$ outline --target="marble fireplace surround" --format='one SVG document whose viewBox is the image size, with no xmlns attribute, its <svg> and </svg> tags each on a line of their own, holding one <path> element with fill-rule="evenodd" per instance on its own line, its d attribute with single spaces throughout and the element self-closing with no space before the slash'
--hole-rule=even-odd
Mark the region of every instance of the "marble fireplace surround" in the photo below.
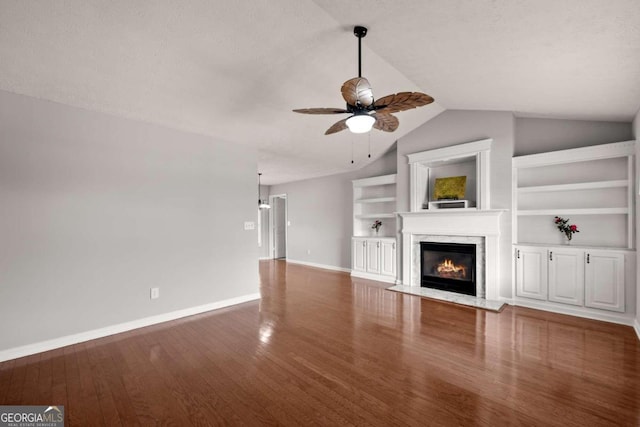
<svg viewBox="0 0 640 427">
<path fill-rule="evenodd" d="M 479 268 L 484 271 L 484 284 L 477 284 L 478 297 L 496 301 L 499 296 L 499 252 L 500 218 L 503 210 L 462 210 L 458 211 L 450 210 L 443 211 L 406 212 L 397 214 L 402 218 L 401 232 L 402 236 L 402 282 L 404 286 L 420 287 L 420 241 L 439 241 L 461 243 L 475 243 L 480 250 L 477 254 L 477 262 L 483 258 L 485 263 Z M 477 277 L 482 277 L 479 269 Z"/>
<path fill-rule="evenodd" d="M 485 298 L 485 282 L 484 275 L 485 253 L 485 246 L 484 237 L 478 236 L 462 236 L 424 235 L 415 234 L 412 237 L 413 244 L 411 252 L 412 260 L 411 264 L 412 272 L 411 276 L 412 280 L 411 286 L 421 286 L 421 251 L 420 242 L 427 242 L 469 244 L 474 244 L 476 248 L 475 256 L 476 260 L 475 271 L 476 276 L 475 281 L 476 293 L 476 297 Z"/>
</svg>

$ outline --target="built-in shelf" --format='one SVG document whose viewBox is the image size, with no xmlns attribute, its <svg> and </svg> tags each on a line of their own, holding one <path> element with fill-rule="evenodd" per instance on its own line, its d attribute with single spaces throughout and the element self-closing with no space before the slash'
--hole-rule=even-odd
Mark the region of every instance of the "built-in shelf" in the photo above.
<svg viewBox="0 0 640 427">
<path fill-rule="evenodd" d="M 395 213 L 375 213 L 371 214 L 365 214 L 355 215 L 356 220 L 357 219 L 376 219 L 391 218 L 395 218 Z"/>
<path fill-rule="evenodd" d="M 547 244 L 524 242 L 519 242 L 518 245 L 524 246 L 539 247 L 543 248 L 582 249 L 608 250 L 616 251 L 631 252 L 635 252 L 635 249 L 626 248 L 622 247 L 608 246 L 584 245 L 574 244 L 575 243 L 567 244 Z"/>
<path fill-rule="evenodd" d="M 360 203 L 364 204 L 371 203 L 377 203 L 394 202 L 396 201 L 396 197 L 379 197 L 375 198 L 372 198 L 360 199 L 353 201 L 356 203 Z"/>
<path fill-rule="evenodd" d="M 396 282 L 396 260 L 397 256 L 396 241 L 396 184 L 397 174 L 390 174 L 351 181 L 353 185 L 353 227 L 352 250 L 352 269 L 351 274 L 356 277 L 360 277 L 392 283 Z M 372 225 L 379 220 L 381 224 L 379 229 L 372 229 Z"/>
<path fill-rule="evenodd" d="M 385 175 L 361 179 L 353 181 L 353 236 L 357 237 L 370 236 L 372 232 L 371 226 L 375 220 L 380 220 L 382 224 L 379 232 L 379 236 L 384 237 L 394 237 L 396 233 L 396 178 L 396 174 Z"/>
<path fill-rule="evenodd" d="M 630 210 L 626 207 L 622 207 L 618 208 L 589 208 L 567 209 L 560 208 L 552 209 L 526 210 L 517 210 L 517 216 L 527 216 L 550 215 L 596 215 L 619 214 L 628 214 Z"/>
<path fill-rule="evenodd" d="M 551 245 L 561 242 L 564 237 L 555 223 L 554 216 L 560 216 L 578 227 L 578 233 L 573 241 L 585 247 L 611 247 L 631 249 L 635 247 L 634 187 L 635 173 L 635 141 L 620 142 L 523 156 L 513 158 L 512 236 L 514 244 L 532 243 Z"/>
<path fill-rule="evenodd" d="M 602 181 L 578 183 L 552 185 L 536 186 L 522 187 L 517 189 L 518 193 L 552 192 L 585 190 L 609 188 L 626 187 L 629 185 L 628 180 L 613 180 L 609 181 Z"/>
</svg>

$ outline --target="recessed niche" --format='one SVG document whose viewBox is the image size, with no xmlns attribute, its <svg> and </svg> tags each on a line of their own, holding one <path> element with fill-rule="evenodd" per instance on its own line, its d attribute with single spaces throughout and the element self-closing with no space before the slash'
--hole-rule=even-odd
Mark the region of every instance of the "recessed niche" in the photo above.
<svg viewBox="0 0 640 427">
<path fill-rule="evenodd" d="M 411 175 L 410 187 L 411 195 L 411 212 L 418 212 L 444 208 L 453 209 L 489 209 L 489 156 L 492 140 L 489 139 L 438 149 L 421 152 L 408 155 Z M 446 202 L 451 204 L 435 203 L 428 202 L 438 202 L 434 196 L 434 189 L 437 178 L 465 176 L 466 180 L 464 203 Z"/>
</svg>

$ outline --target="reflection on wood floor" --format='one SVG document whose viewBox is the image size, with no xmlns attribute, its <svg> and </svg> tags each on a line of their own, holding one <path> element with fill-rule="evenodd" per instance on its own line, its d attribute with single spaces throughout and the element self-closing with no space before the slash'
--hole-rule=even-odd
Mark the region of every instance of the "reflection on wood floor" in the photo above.
<svg viewBox="0 0 640 427">
<path fill-rule="evenodd" d="M 640 344 L 633 328 L 510 306 L 498 313 L 431 300 L 384 290 L 389 285 L 351 277 L 347 274 L 291 264 L 281 261 L 260 262 L 262 300 L 146 328 L 0 364 L 0 404 L 64 404 L 68 425 L 146 425 L 159 423 L 173 425 L 418 425 L 555 425 L 559 426 L 640 425 Z"/>
</svg>

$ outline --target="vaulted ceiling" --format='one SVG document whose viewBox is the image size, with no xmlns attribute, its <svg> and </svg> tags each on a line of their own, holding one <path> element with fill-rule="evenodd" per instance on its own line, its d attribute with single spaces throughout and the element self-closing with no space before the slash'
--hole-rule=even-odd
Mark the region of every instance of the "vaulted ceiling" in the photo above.
<svg viewBox="0 0 640 427">
<path fill-rule="evenodd" d="M 273 184 L 350 170 L 367 164 L 369 145 L 374 159 L 386 151 L 394 141 L 446 109 L 508 110 L 520 115 L 564 118 L 630 121 L 640 105 L 640 9 L 636 0 L 441 0 L 422 1 L 406 0 L 265 0 L 244 2 L 192 0 L 180 2 L 115 0 L 25 1 L 0 0 L 0 89 L 66 104 L 212 136 L 217 140 L 257 147 L 264 184 Z M 363 74 L 371 82 L 376 98 L 400 91 L 422 91 L 436 98 L 434 105 L 399 113 L 400 127 L 396 132 L 354 135 L 346 131 L 326 137 L 323 132 L 340 117 L 297 115 L 291 109 L 309 107 L 345 107 L 339 91 L 342 82 L 357 75 L 357 42 L 352 29 L 357 24 L 368 26 L 370 32 L 363 40 Z"/>
</svg>

